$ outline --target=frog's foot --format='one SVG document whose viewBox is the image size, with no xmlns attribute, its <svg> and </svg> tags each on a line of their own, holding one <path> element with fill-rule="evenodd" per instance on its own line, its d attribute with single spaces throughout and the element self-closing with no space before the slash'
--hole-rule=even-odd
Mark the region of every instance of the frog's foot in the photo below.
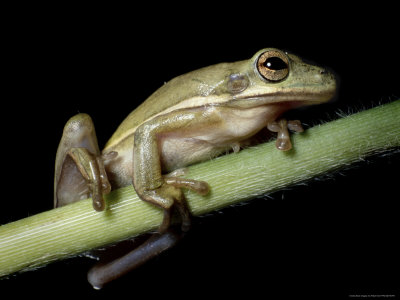
<svg viewBox="0 0 400 300">
<path fill-rule="evenodd" d="M 158 230 L 160 234 L 167 231 L 171 224 L 171 218 L 172 208 L 176 208 L 180 215 L 181 219 L 181 231 L 186 232 L 190 229 L 191 223 L 190 213 L 183 193 L 182 188 L 190 189 L 202 195 L 208 194 L 209 189 L 208 184 L 202 181 L 198 181 L 194 180 L 175 177 L 165 177 L 163 185 L 156 189 L 145 191 L 141 194 L 141 197 L 144 201 L 149 202 L 164 209 L 164 216 L 163 221 Z"/>
<path fill-rule="evenodd" d="M 287 151 L 291 149 L 292 148 L 292 144 L 290 140 L 290 137 L 288 129 L 292 131 L 299 132 L 303 132 L 304 130 L 299 120 L 292 120 L 288 121 L 285 119 L 280 119 L 279 121 L 275 121 L 268 124 L 267 126 L 268 130 L 272 131 L 273 132 L 277 132 L 276 148 L 279 150 L 283 151 Z"/>
<path fill-rule="evenodd" d="M 111 190 L 111 186 L 108 180 L 103 164 L 104 160 L 111 159 L 118 154 L 115 152 L 109 153 L 105 156 L 97 156 L 93 154 L 85 148 L 71 148 L 67 153 L 70 158 L 74 161 L 78 170 L 85 180 L 87 185 L 87 192 L 91 195 L 93 203 L 93 208 L 97 211 L 101 211 L 105 209 L 105 202 L 103 198 L 103 194 L 108 194 Z"/>
</svg>

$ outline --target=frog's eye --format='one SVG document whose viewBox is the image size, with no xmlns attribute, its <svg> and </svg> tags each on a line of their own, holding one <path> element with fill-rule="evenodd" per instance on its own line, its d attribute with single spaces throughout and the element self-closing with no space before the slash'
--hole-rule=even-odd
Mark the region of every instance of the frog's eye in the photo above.
<svg viewBox="0 0 400 300">
<path fill-rule="evenodd" d="M 270 81 L 279 81 L 287 77 L 289 70 L 289 64 L 287 56 L 283 53 L 277 50 L 270 50 L 265 52 L 260 55 L 257 61 L 257 69 L 261 76 L 266 79 Z"/>
</svg>

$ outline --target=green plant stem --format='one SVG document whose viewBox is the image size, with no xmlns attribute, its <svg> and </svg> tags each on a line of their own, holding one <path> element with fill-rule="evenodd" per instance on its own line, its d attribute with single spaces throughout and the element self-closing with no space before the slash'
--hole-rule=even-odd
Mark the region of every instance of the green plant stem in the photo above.
<svg viewBox="0 0 400 300">
<path fill-rule="evenodd" d="M 371 109 L 314 127 L 301 134 L 292 135 L 293 149 L 288 152 L 277 151 L 273 142 L 244 150 L 238 153 L 224 156 L 190 167 L 185 177 L 207 181 L 212 188 L 208 196 L 201 196 L 189 191 L 185 192 L 193 215 L 201 215 L 230 205 L 284 188 L 336 170 L 362 160 L 369 155 L 400 146 L 400 100 Z M 105 197 L 109 207 L 103 212 L 94 212 L 90 199 L 85 200 L 4 225 L 0 227 L 0 277 L 16 272 L 28 270 L 61 259 L 156 229 L 162 220 L 162 211 L 140 200 L 130 186 L 114 191 Z"/>
</svg>

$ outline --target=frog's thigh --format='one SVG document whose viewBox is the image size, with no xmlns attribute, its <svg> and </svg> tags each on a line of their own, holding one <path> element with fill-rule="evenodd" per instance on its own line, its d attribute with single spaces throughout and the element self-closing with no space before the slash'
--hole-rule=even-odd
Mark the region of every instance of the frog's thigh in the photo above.
<svg viewBox="0 0 400 300">
<path fill-rule="evenodd" d="M 93 123 L 89 115 L 83 114 L 78 114 L 70 119 L 65 126 L 61 140 L 57 151 L 56 160 L 55 180 L 54 185 L 54 203 L 55 207 L 62 206 L 79 200 L 83 198 L 88 198 L 90 191 L 87 183 L 93 176 L 93 172 L 87 170 L 90 162 L 98 167 L 98 163 L 96 158 L 100 155 Z"/>
<path fill-rule="evenodd" d="M 69 119 L 64 128 L 62 137 L 57 152 L 57 156 L 56 160 L 60 158 L 59 155 L 64 156 L 69 149 L 74 148 L 86 148 L 90 152 L 96 155 L 101 154 L 98 146 L 97 139 L 93 122 L 90 116 L 86 114 L 81 114 L 76 115 Z"/>
</svg>

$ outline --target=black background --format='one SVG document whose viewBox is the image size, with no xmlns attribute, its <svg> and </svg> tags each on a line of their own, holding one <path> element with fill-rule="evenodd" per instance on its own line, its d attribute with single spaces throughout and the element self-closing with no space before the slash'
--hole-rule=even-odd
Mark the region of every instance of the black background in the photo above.
<svg viewBox="0 0 400 300">
<path fill-rule="evenodd" d="M 335 111 L 355 111 L 399 98 L 398 26 L 391 15 L 391 8 L 364 7 L 362 11 L 326 4 L 315 7 L 294 7 L 284 4 L 274 7 L 265 4 L 249 7 L 243 4 L 232 7 L 198 6 L 192 7 L 123 7 L 19 7 L 11 10 L 3 28 L 2 43 L 3 112 L 2 123 L 2 205 L 0 211 L 0 225 L 52 209 L 54 160 L 62 129 L 68 118 L 81 111 L 92 115 L 101 147 L 125 116 L 162 84 L 176 76 L 201 67 L 221 62 L 247 59 L 263 47 L 275 47 L 287 50 L 335 70 L 340 78 L 340 91 L 336 102 L 297 113 L 298 117 L 308 124 L 336 118 Z M 243 295 L 249 298 L 279 299 L 291 295 L 322 299 L 332 296 L 345 299 L 352 294 L 395 294 L 399 284 L 398 272 L 398 191 L 400 159 L 397 155 L 374 157 L 346 171 L 259 199 L 196 220 L 193 230 L 178 246 L 127 276 L 99 291 L 94 291 L 86 280 L 86 272 L 93 262 L 85 258 L 77 258 L 55 263 L 33 272 L 18 274 L 0 282 L 0 290 L 33 295 L 78 295 L 96 297 L 119 295 L 157 297 L 173 294 L 183 297 L 197 297 Z"/>
</svg>

